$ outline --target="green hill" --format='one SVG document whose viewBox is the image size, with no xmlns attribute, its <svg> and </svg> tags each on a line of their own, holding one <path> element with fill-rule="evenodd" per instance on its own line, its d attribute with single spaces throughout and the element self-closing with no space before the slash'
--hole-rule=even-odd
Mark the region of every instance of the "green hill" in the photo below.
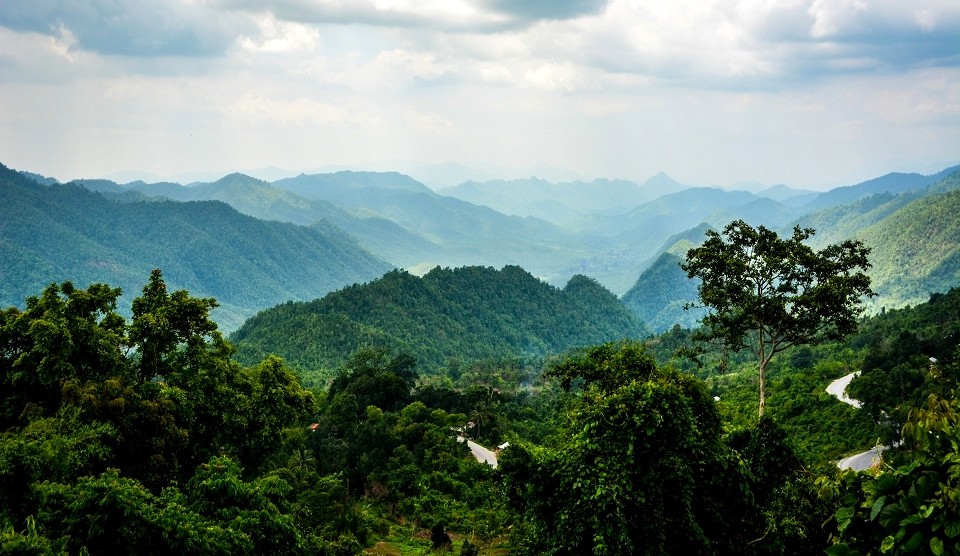
<svg viewBox="0 0 960 556">
<path fill-rule="evenodd" d="M 436 268 L 420 278 L 403 271 L 392 271 L 372 283 L 351 286 L 311 302 L 286 303 L 264 311 L 249 320 L 231 336 L 242 362 L 260 360 L 264 354 L 276 353 L 301 370 L 333 369 L 361 346 L 382 346 L 414 355 L 425 370 L 436 370 L 454 360 L 463 362 L 506 357 L 538 358 L 576 347 L 622 338 L 638 338 L 646 333 L 645 327 L 608 291 L 588 277 L 576 276 L 562 289 L 546 284 L 519 267 L 508 266 L 499 271 L 490 267 Z"/>
<path fill-rule="evenodd" d="M 313 228 L 260 220 L 241 214 L 221 202 L 200 202 L 140 201 L 95 193 L 75 184 L 42 185 L 0 165 L 0 259 L 0 306 L 18 305 L 53 281 L 72 280 L 80 287 L 96 281 L 121 286 L 126 294 L 120 304 L 128 304 L 154 268 L 161 268 L 171 288 L 184 288 L 199 296 L 215 296 L 222 305 L 214 315 L 223 328 L 230 330 L 261 309 L 291 299 L 311 299 L 348 284 L 370 280 L 388 270 L 390 266 L 361 249 L 352 238 L 328 225 Z"/>
<path fill-rule="evenodd" d="M 355 215 L 323 199 L 309 199 L 289 190 L 276 187 L 269 183 L 243 174 L 234 173 L 213 182 L 185 186 L 167 183 L 148 184 L 141 182 L 134 182 L 124 185 L 123 189 L 180 201 L 213 200 L 225 202 L 242 213 L 266 220 L 273 220 L 311 226 L 323 222 L 332 224 L 355 238 L 362 247 L 378 257 L 400 267 L 411 267 L 436 258 L 437 246 L 421 237 L 409 232 L 394 222 L 380 217 Z"/>
<path fill-rule="evenodd" d="M 937 192 L 913 200 L 888 216 L 858 232 L 855 236 L 873 249 L 871 254 L 873 287 L 879 296 L 871 303 L 875 307 L 900 307 L 904 305 L 920 303 L 928 299 L 931 293 L 944 292 L 960 284 L 960 171 L 935 186 Z"/>
<path fill-rule="evenodd" d="M 695 327 L 704 314 L 703 310 L 696 309 L 684 310 L 684 304 L 698 300 L 698 282 L 690 279 L 680 267 L 683 256 L 670 252 L 665 252 L 647 269 L 641 274 L 634 286 L 623 295 L 622 302 L 656 332 L 662 332 L 677 324 L 687 328 Z"/>
</svg>

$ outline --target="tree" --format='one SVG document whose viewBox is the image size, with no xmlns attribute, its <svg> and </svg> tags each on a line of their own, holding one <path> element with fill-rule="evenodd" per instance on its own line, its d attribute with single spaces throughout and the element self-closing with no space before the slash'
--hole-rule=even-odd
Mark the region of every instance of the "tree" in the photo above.
<svg viewBox="0 0 960 556">
<path fill-rule="evenodd" d="M 960 430 L 960 414 L 955 389 L 942 396 L 935 393 L 930 395 L 925 403 L 911 409 L 902 431 L 903 444 L 897 452 L 873 473 L 846 473 L 833 483 L 824 482 L 825 491 L 832 493 L 840 504 L 834 515 L 835 532 L 834 544 L 827 550 L 827 554 L 839 556 L 881 553 L 894 555 L 907 554 L 936 555 L 960 553 Z"/>
<path fill-rule="evenodd" d="M 739 538 L 730 532 L 739 530 L 734 521 L 748 509 L 737 465 L 721 442 L 721 422 L 714 403 L 698 378 L 669 369 L 659 369 L 640 343 L 598 345 L 572 355 L 549 369 L 547 375 L 558 379 L 564 389 L 581 386 L 555 445 L 541 448 L 518 443 L 502 453 L 499 470 L 509 502 L 522 515 L 517 549 L 522 553 L 563 555 L 696 554 L 732 553 Z"/>
<path fill-rule="evenodd" d="M 782 239 L 773 231 L 761 226 L 755 229 L 740 219 L 725 226 L 722 234 L 710 229 L 706 233 L 707 239 L 701 246 L 690 250 L 681 266 L 690 278 L 700 278 L 698 291 L 701 304 L 711 310 L 703 319 L 704 330 L 700 335 L 701 339 L 721 342 L 725 348 L 736 350 L 748 348 L 757 355 L 759 370 L 759 414 L 763 415 L 766 401 L 765 372 L 768 364 L 775 355 L 793 346 L 810 344 L 825 340 L 837 340 L 856 330 L 862 296 L 873 296 L 869 278 L 864 271 L 870 267 L 867 259 L 870 249 L 858 241 L 848 240 L 817 251 L 802 243 L 815 234 L 814 229 L 795 227 L 790 239 Z"/>
<path fill-rule="evenodd" d="M 60 402 L 61 389 L 64 382 L 71 379 L 96 380 L 125 374 L 127 365 L 122 347 L 125 341 L 125 324 L 123 318 L 115 312 L 117 299 L 122 291 L 103 284 L 92 284 L 86 289 L 78 289 L 70 282 L 49 285 L 39 297 L 33 296 L 27 299 L 25 311 L 14 308 L 0 310 L 0 430 L 22 423 L 31 415 L 40 416 L 55 414 Z"/>
<path fill-rule="evenodd" d="M 133 319 L 129 330 L 130 341 L 139 351 L 139 381 L 143 382 L 158 377 L 164 377 L 172 371 L 181 370 L 188 363 L 197 358 L 198 351 L 206 350 L 208 338 L 215 347 L 223 344 L 222 337 L 217 330 L 217 325 L 209 317 L 209 312 L 219 304 L 213 298 L 192 298 L 186 290 L 179 290 L 169 294 L 160 270 L 154 268 L 141 296 L 133 300 L 132 307 Z M 179 360 L 186 356 L 187 361 Z"/>
</svg>

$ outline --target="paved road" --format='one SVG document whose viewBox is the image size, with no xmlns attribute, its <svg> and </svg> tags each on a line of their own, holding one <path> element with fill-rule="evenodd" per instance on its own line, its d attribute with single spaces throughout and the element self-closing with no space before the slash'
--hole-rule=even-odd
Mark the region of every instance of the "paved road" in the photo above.
<svg viewBox="0 0 960 556">
<path fill-rule="evenodd" d="M 868 469 L 880 460 L 881 454 L 888 447 L 884 446 L 877 446 L 870 450 L 850 456 L 838 462 L 837 466 L 841 469 L 852 469 L 856 471 L 862 471 Z M 827 386 L 826 391 L 840 400 L 857 408 L 861 408 L 861 403 L 857 400 L 848 397 L 845 390 L 853 378 L 859 374 L 859 371 L 844 376 L 832 382 Z"/>
<path fill-rule="evenodd" d="M 495 469 L 498 466 L 497 457 L 495 453 L 471 440 L 467 440 L 461 436 L 457 437 L 458 442 L 462 442 L 466 440 L 467 445 L 478 462 L 486 463 Z"/>
<path fill-rule="evenodd" d="M 853 455 L 839 461 L 837 465 L 841 470 L 846 469 L 852 469 L 856 471 L 860 471 L 868 469 L 880 461 L 882 451 L 886 450 L 887 446 L 876 446 L 871 450 Z"/>
<path fill-rule="evenodd" d="M 826 391 L 830 394 L 836 397 L 841 401 L 857 408 L 861 408 L 861 403 L 857 400 L 848 397 L 845 390 L 853 378 L 859 375 L 859 371 L 844 376 L 832 382 L 827 386 Z"/>
</svg>

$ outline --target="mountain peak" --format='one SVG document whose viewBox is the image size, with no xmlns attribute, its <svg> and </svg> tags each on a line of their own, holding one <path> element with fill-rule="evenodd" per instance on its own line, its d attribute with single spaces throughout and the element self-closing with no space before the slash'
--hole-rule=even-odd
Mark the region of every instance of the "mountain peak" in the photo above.
<svg viewBox="0 0 960 556">
<path fill-rule="evenodd" d="M 645 181 L 641 187 L 645 190 L 653 192 L 659 195 L 676 192 L 689 187 L 675 180 L 663 171 L 661 171 Z"/>
</svg>

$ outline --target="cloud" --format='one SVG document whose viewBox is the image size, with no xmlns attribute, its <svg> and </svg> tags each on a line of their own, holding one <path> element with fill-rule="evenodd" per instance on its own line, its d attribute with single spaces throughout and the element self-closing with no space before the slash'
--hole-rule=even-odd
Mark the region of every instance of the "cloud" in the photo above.
<svg viewBox="0 0 960 556">
<path fill-rule="evenodd" d="M 479 0 L 478 5 L 485 7 L 495 12 L 507 15 L 512 19 L 528 23 L 546 20 L 560 20 L 597 15 L 607 6 L 609 0 L 527 0 L 523 1 L 511 0 Z"/>
<path fill-rule="evenodd" d="M 316 1 L 298 0 L 212 0 L 211 5 L 225 12 L 261 13 L 268 12 L 279 19 L 303 23 L 363 25 L 398 28 L 420 28 L 460 32 L 505 29 L 514 23 L 509 15 L 487 10 L 467 0 L 320 0 Z"/>
<path fill-rule="evenodd" d="M 0 13 L 0 26 L 19 31 L 26 31 L 52 35 L 65 28 L 76 39 L 75 48 L 111 55 L 150 57 L 157 56 L 212 56 L 221 54 L 233 43 L 236 26 L 244 26 L 243 20 L 212 12 L 202 4 L 184 1 L 142 0 L 99 0 L 69 1 L 5 0 Z"/>
<path fill-rule="evenodd" d="M 377 124 L 376 119 L 358 112 L 354 112 L 342 106 L 303 97 L 284 99 L 274 99 L 258 93 L 248 92 L 231 105 L 225 114 L 231 117 L 239 118 L 250 122 L 265 123 L 275 126 L 312 126 L 358 124 Z"/>
<path fill-rule="evenodd" d="M 319 32 L 315 27 L 294 22 L 280 21 L 270 13 L 258 15 L 253 18 L 259 31 L 259 36 L 242 36 L 237 40 L 243 48 L 253 51 L 275 53 L 309 51 L 316 49 L 320 42 Z"/>
</svg>

